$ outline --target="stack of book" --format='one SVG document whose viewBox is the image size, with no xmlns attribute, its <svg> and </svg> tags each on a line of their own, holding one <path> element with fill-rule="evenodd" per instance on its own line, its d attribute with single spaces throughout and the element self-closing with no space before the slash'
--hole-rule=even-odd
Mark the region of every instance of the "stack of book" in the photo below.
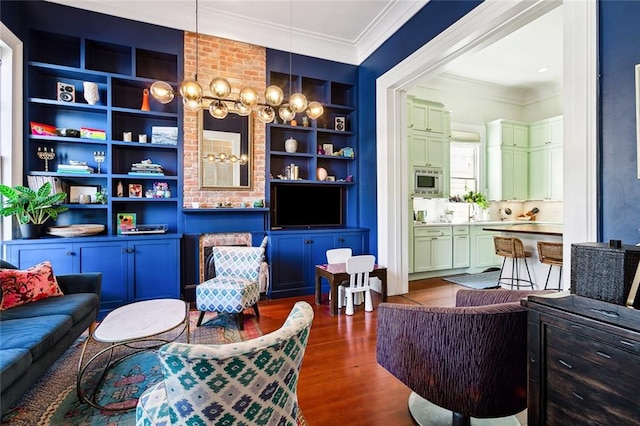
<svg viewBox="0 0 640 426">
<path fill-rule="evenodd" d="M 90 166 L 78 164 L 77 165 L 67 164 L 59 164 L 57 170 L 58 173 L 77 174 L 89 174 L 94 173 L 94 169 Z"/>
<path fill-rule="evenodd" d="M 161 165 L 148 162 L 141 162 L 139 163 L 133 163 L 129 175 L 136 175 L 159 176 L 164 176 L 164 172 Z"/>
<path fill-rule="evenodd" d="M 48 182 L 51 184 L 51 195 L 52 195 L 58 192 L 67 192 L 67 185 L 60 179 L 56 177 L 50 176 L 32 176 L 27 176 L 27 180 L 29 188 L 37 192 L 41 186 Z M 56 204 L 61 204 L 64 202 L 62 201 Z M 64 200 L 65 203 L 69 200 Z"/>
</svg>

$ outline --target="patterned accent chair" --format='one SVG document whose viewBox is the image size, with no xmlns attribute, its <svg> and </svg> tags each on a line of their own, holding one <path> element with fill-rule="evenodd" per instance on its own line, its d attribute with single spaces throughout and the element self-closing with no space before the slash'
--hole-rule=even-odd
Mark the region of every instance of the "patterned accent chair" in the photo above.
<svg viewBox="0 0 640 426">
<path fill-rule="evenodd" d="M 212 248 L 212 254 L 216 276 L 196 286 L 196 307 L 201 312 L 196 326 L 201 325 L 205 312 L 222 312 L 237 315 L 238 326 L 241 331 L 244 327 L 244 310 L 250 307 L 254 309 L 256 316 L 259 317 L 258 302 L 260 298 L 259 285 L 258 281 L 262 262 L 264 257 L 264 249 L 260 247 L 218 246 Z"/>
<path fill-rule="evenodd" d="M 459 290 L 456 295 L 456 307 L 440 307 L 381 303 L 378 308 L 376 361 L 412 390 L 409 406 L 410 412 L 418 424 L 425 424 L 419 415 L 424 413 L 433 416 L 433 409 L 426 409 L 431 403 L 450 411 L 453 425 L 469 425 L 470 418 L 493 418 L 514 415 L 527 408 L 527 311 L 518 302 L 527 295 L 545 293 L 544 291 L 498 289 L 494 290 Z"/>
<path fill-rule="evenodd" d="M 238 343 L 219 345 L 198 345 L 174 342 L 162 346 L 158 352 L 165 380 L 144 391 L 138 402 L 136 413 L 136 424 L 140 426 L 165 425 L 203 425 L 222 424 L 245 425 L 297 425 L 298 410 L 297 387 L 299 374 L 314 314 L 312 307 L 306 302 L 301 301 L 296 303 L 282 327 L 276 331 L 254 339 Z"/>
</svg>

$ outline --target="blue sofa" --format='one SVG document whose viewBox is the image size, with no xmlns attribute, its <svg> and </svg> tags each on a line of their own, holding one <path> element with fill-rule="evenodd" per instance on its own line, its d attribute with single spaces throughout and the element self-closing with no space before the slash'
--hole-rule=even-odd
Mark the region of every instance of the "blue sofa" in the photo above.
<svg viewBox="0 0 640 426">
<path fill-rule="evenodd" d="M 0 312 L 0 415 L 4 414 L 74 342 L 98 317 L 102 279 L 102 273 L 85 273 L 83 274 L 57 275 L 57 281 L 64 295 L 22 305 Z M 16 268 L 12 265 L 0 260 L 0 268 Z"/>
</svg>

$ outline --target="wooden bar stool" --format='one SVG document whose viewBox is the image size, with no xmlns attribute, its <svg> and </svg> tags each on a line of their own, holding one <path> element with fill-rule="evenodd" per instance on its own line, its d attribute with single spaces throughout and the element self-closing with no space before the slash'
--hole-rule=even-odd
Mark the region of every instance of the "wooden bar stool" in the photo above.
<svg viewBox="0 0 640 426">
<path fill-rule="evenodd" d="M 546 242 L 538 241 L 537 243 L 539 260 L 541 263 L 549 265 L 549 269 L 544 288 L 546 290 L 553 266 L 559 266 L 559 272 L 558 285 L 557 289 L 558 291 L 562 290 L 562 278 L 563 256 L 563 243 L 555 242 Z"/>
<path fill-rule="evenodd" d="M 511 237 L 494 237 L 494 243 L 496 255 L 504 257 L 498 281 L 498 284 L 510 285 L 512 290 L 515 284 L 517 290 L 522 285 L 534 289 L 534 284 L 532 280 L 526 258 L 532 256 L 531 252 L 526 252 L 522 242 L 519 238 Z M 503 276 L 506 259 L 511 258 L 511 277 L 505 277 L 503 282 Z M 520 278 L 520 268 L 519 261 L 521 258 L 524 262 L 528 279 Z"/>
</svg>

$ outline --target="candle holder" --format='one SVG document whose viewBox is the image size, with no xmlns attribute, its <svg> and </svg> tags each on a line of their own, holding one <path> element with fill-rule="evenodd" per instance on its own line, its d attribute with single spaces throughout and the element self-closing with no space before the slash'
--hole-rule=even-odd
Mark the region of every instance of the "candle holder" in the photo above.
<svg viewBox="0 0 640 426">
<path fill-rule="evenodd" d="M 39 159 L 44 160 L 45 164 L 45 172 L 49 172 L 48 165 L 48 161 L 53 160 L 55 157 L 55 153 L 52 147 L 48 152 L 46 147 L 38 147 L 37 150 L 37 155 Z"/>
<path fill-rule="evenodd" d="M 105 161 L 105 153 L 101 151 L 98 151 L 93 153 L 94 159 L 96 161 L 97 165 L 97 173 L 100 174 L 101 172 L 101 163 Z"/>
</svg>

